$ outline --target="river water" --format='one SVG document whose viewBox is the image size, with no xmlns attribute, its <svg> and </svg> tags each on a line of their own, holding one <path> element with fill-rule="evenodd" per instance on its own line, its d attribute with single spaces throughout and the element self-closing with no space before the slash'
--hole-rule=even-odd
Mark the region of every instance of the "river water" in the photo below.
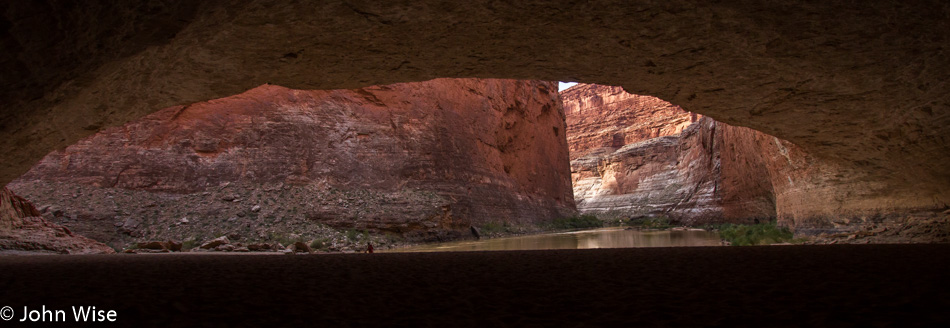
<svg viewBox="0 0 950 328">
<path fill-rule="evenodd" d="M 612 227 L 589 230 L 510 237 L 419 245 L 389 250 L 389 252 L 427 252 L 472 251 L 523 250 L 558 249 L 622 248 L 649 247 L 702 246 L 720 246 L 720 239 L 718 233 L 700 230 L 678 230 L 648 231 L 626 230 L 621 227 Z"/>
</svg>

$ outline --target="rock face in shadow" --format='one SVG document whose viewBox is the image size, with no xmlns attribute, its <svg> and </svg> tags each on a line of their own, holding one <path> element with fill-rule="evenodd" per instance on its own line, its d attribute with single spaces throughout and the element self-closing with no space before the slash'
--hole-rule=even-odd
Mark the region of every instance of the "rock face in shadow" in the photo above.
<svg viewBox="0 0 950 328">
<path fill-rule="evenodd" d="M 610 119 L 618 116 L 617 109 L 602 105 L 605 113 L 599 114 L 597 102 L 577 102 L 573 96 L 582 88 L 586 94 L 600 93 L 607 97 L 619 97 L 612 90 L 598 86 L 580 85 L 565 91 L 563 100 L 568 117 L 568 137 L 572 148 L 588 154 L 572 160 L 572 178 L 578 209 L 582 212 L 593 212 L 610 217 L 664 216 L 688 224 L 724 222 L 748 222 L 773 219 L 802 233 L 815 233 L 851 231 L 873 225 L 915 217 L 939 217 L 941 209 L 911 208 L 879 190 L 883 187 L 852 166 L 819 157 L 790 142 L 747 128 L 733 126 L 704 117 L 677 133 L 687 114 L 673 116 L 660 112 L 655 119 L 649 117 L 658 106 L 650 99 L 647 106 L 627 105 L 628 117 L 646 117 L 647 124 L 632 124 Z M 623 145 L 586 142 L 598 138 L 597 131 L 603 131 L 599 140 L 607 140 L 619 128 L 634 130 L 633 126 L 644 126 L 645 132 L 626 132 L 635 135 L 652 135 L 662 125 L 677 127 L 666 130 L 668 135 Z M 603 125 L 614 124 L 620 126 L 591 129 L 589 124 L 576 123 L 596 121 L 598 115 L 606 117 Z M 582 120 L 571 115 L 584 115 Z M 629 94 L 628 99 L 639 99 Z"/>
<path fill-rule="evenodd" d="M 107 254 L 116 253 L 113 249 L 97 241 L 74 234 L 67 228 L 47 221 L 40 217 L 40 212 L 30 203 L 5 187 L 0 190 L 0 254 L 26 254 L 43 253 L 66 254 Z"/>
<path fill-rule="evenodd" d="M 238 236 L 236 240 L 265 240 L 318 227 L 386 232 L 426 239 L 452 238 L 466 232 L 469 226 L 487 222 L 534 223 L 573 213 L 564 117 L 554 82 L 486 79 L 439 79 L 425 82 L 397 84 L 350 90 L 302 91 L 267 84 L 232 97 L 168 108 L 121 127 L 108 129 L 61 151 L 52 152 L 10 187 L 37 203 L 59 208 L 57 217 L 94 238 L 164 240 L 201 239 L 224 233 Z"/>
</svg>

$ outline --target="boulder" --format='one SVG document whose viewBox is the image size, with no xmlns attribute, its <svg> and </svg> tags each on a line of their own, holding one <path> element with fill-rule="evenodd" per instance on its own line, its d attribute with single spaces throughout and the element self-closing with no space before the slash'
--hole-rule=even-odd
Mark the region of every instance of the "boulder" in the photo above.
<svg viewBox="0 0 950 328">
<path fill-rule="evenodd" d="M 215 249 L 220 246 L 230 244 L 230 241 L 227 236 L 223 236 L 219 237 L 204 243 L 199 247 L 202 249 Z"/>
<path fill-rule="evenodd" d="M 296 242 L 291 246 L 293 251 L 296 252 L 305 252 L 311 254 L 313 253 L 313 250 L 306 243 L 299 241 L 297 242 Z"/>
<path fill-rule="evenodd" d="M 136 244 L 136 248 L 141 249 L 145 249 L 160 250 L 167 249 L 167 246 L 165 242 L 155 241 L 151 241 L 149 242 L 141 242 Z"/>
</svg>

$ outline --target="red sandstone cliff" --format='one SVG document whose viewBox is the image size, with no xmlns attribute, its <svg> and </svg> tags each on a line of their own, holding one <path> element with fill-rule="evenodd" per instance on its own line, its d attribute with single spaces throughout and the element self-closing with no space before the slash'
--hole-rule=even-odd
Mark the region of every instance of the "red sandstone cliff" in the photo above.
<svg viewBox="0 0 950 328">
<path fill-rule="evenodd" d="M 205 239 L 202 235 L 227 233 L 242 239 L 268 239 L 280 234 L 314 233 L 322 227 L 390 232 L 432 239 L 456 236 L 470 225 L 488 222 L 533 223 L 573 213 L 564 117 L 554 82 L 464 79 L 439 79 L 425 82 L 396 84 L 351 90 L 305 91 L 265 85 L 235 96 L 163 110 L 121 127 L 108 129 L 63 150 L 51 153 L 11 186 L 34 202 L 57 209 L 56 218 L 99 239 L 112 240 L 123 234 L 140 239 Z"/>
<path fill-rule="evenodd" d="M 773 163 L 764 155 L 773 149 L 764 149 L 773 138 L 749 129 L 730 126 L 705 117 L 694 116 L 664 101 L 651 97 L 631 95 L 619 88 L 596 85 L 579 85 L 564 91 L 564 102 L 567 114 L 569 147 L 583 154 L 572 161 L 573 185 L 579 211 L 599 213 L 607 217 L 665 216 L 685 224 L 697 224 L 721 222 L 750 222 L 756 219 L 775 219 L 776 203 L 771 175 L 780 165 Z M 616 131 L 624 131 L 623 136 L 641 136 L 621 145 Z M 601 101 L 597 99 L 620 99 L 610 102 Z M 616 140 L 613 145 L 605 144 L 610 139 Z M 786 142 L 776 141 L 788 147 L 794 147 Z"/>
<path fill-rule="evenodd" d="M 617 149 L 626 145 L 658 137 L 677 134 L 699 118 L 697 114 L 691 113 L 658 98 L 627 93 L 621 87 L 592 84 L 579 84 L 560 92 L 566 115 L 566 122 L 571 131 L 568 135 L 568 143 L 571 159 L 577 159 L 601 148 Z"/>
<path fill-rule="evenodd" d="M 608 149 L 573 160 L 572 167 L 575 195 L 579 211 L 597 213 L 606 218 L 650 217 L 665 216 L 678 222 L 691 225 L 721 222 L 750 222 L 756 219 L 770 219 L 775 217 L 775 208 L 771 193 L 762 183 L 768 181 L 768 173 L 760 162 L 745 157 L 741 145 L 731 143 L 726 136 L 731 128 L 705 116 L 680 133 L 651 139 L 626 145 L 616 150 Z"/>
</svg>

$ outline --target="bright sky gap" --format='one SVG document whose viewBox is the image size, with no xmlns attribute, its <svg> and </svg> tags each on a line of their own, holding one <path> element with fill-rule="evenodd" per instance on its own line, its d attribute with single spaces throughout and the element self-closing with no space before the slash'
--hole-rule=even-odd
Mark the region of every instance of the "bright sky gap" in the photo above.
<svg viewBox="0 0 950 328">
<path fill-rule="evenodd" d="M 559 92 L 564 90 L 568 88 L 577 84 L 577 82 L 559 82 Z"/>
</svg>

